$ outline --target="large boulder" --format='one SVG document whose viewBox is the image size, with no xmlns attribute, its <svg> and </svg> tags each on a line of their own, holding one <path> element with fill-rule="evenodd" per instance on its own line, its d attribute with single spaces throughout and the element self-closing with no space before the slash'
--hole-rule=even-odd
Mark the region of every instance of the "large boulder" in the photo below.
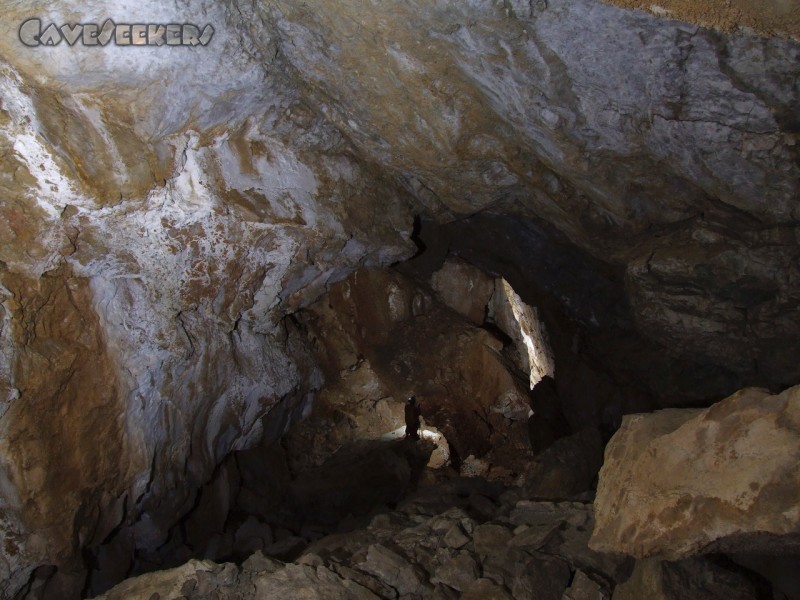
<svg viewBox="0 0 800 600">
<path fill-rule="evenodd" d="M 800 385 L 773 396 L 761 389 L 745 389 L 705 410 L 665 410 L 653 414 L 628 416 L 607 447 L 596 498 L 596 524 L 589 546 L 597 550 L 622 552 L 640 558 L 656 555 L 674 560 L 700 552 L 745 550 L 749 552 L 776 553 L 800 551 L 800 471 L 797 467 L 800 456 Z"/>
</svg>

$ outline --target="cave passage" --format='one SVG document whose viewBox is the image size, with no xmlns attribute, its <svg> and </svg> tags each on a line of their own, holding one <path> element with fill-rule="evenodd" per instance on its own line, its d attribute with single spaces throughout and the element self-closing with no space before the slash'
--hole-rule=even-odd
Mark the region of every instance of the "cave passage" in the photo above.
<svg viewBox="0 0 800 600">
<path fill-rule="evenodd" d="M 800 203 L 800 16 L 796 0 L 659 0 L 516 0 L 469 2 L 442 0 L 273 0 L 92 1 L 5 1 L 0 26 L 0 600 L 251 600 L 304 597 L 402 600 L 640 600 L 795 600 L 800 598 Z M 214 32 L 197 45 L 127 43 L 145 23 L 172 23 L 170 31 Z M 418 398 L 421 440 L 404 437 L 406 398 Z M 30 45 L 36 25 L 44 40 L 63 43 Z"/>
<path fill-rule="evenodd" d="M 538 454 L 572 431 L 561 412 L 553 379 L 555 363 L 545 327 L 536 308 L 524 302 L 504 277 L 483 271 L 453 255 L 431 262 L 422 241 L 417 256 L 386 270 L 362 269 L 334 286 L 326 296 L 286 321 L 311 346 L 326 381 L 305 403 L 302 420 L 292 424 L 278 440 L 265 438 L 252 449 L 233 452 L 222 460 L 210 480 L 201 486 L 192 505 L 171 529 L 163 545 L 153 548 L 131 547 L 130 539 L 116 533 L 91 553 L 86 596 L 101 594 L 125 577 L 178 566 L 192 558 L 242 563 L 256 551 L 274 559 L 292 561 L 323 536 L 364 528 L 377 515 L 395 510 L 409 494 L 461 478 L 481 478 L 473 483 L 456 484 L 470 491 L 436 507 L 441 512 L 457 506 L 468 507 L 474 519 L 488 516 L 474 507 L 476 494 L 491 480 L 494 499 L 528 470 Z M 422 411 L 421 440 L 406 439 L 402 408 L 409 395 L 417 395 Z M 590 491 L 573 487 L 564 491 L 565 497 Z M 430 234 L 417 222 L 419 239 Z"/>
<path fill-rule="evenodd" d="M 642 372 L 630 363 L 643 354 L 658 355 L 659 347 L 636 332 L 627 306 L 617 294 L 615 274 L 596 269 L 592 259 L 567 243 L 560 249 L 541 225 L 487 213 L 443 226 L 421 219 L 414 224 L 419 250 L 414 257 L 384 269 L 362 268 L 332 286 L 318 301 L 284 319 L 285 334 L 303 343 L 320 371 L 319 384 L 291 410 L 295 417 L 277 427 L 265 415 L 262 440 L 251 448 L 226 455 L 158 545 L 142 546 L 122 527 L 84 555 L 87 573 L 83 597 L 99 596 L 126 578 L 182 566 L 192 558 L 247 565 L 254 554 L 281 562 L 301 561 L 332 535 L 357 535 L 388 518 L 391 526 L 420 514 L 435 516 L 459 509 L 475 525 L 491 522 L 521 498 L 584 503 L 593 502 L 605 444 L 619 427 L 623 413 L 648 411 L 666 400 L 653 392 L 660 368 L 670 368 L 666 356 Z M 405 439 L 404 402 L 414 394 L 422 410 L 422 440 Z M 39 568 L 21 598 L 34 598 L 58 572 Z M 626 563 L 610 579 L 628 577 L 630 565 Z M 525 264 L 522 257 L 536 255 L 535 264 Z M 702 373 L 709 365 L 692 366 Z"/>
</svg>

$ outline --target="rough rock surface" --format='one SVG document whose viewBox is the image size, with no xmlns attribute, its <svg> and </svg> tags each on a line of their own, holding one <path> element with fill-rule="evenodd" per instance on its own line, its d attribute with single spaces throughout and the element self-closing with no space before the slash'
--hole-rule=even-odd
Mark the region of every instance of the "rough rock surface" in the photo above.
<svg viewBox="0 0 800 600">
<path fill-rule="evenodd" d="M 98 598 L 104 600 L 149 600 L 157 593 L 162 600 L 218 597 L 222 600 L 273 597 L 312 598 L 429 598 L 434 599 L 477 598 L 507 598 L 519 600 L 535 597 L 545 600 L 591 600 L 609 598 L 615 585 L 627 578 L 632 566 L 630 559 L 595 553 L 586 546 L 593 522 L 592 505 L 574 502 L 532 502 L 504 493 L 504 488 L 481 479 L 456 479 L 425 487 L 401 502 L 396 510 L 376 513 L 366 528 L 326 537 L 314 542 L 295 562 L 283 563 L 255 553 L 238 568 L 231 564 L 219 565 L 206 561 L 192 561 L 174 570 L 144 575 L 124 582 Z M 480 509 L 487 501 L 492 507 L 490 515 Z"/>
<path fill-rule="evenodd" d="M 491 277 L 474 266 L 462 260 L 448 260 L 431 277 L 431 285 L 440 300 L 445 304 L 466 317 L 476 325 L 482 325 L 486 319 L 487 308 L 495 289 L 495 283 Z"/>
<path fill-rule="evenodd" d="M 767 35 L 788 35 L 800 41 L 800 15 L 791 1 L 781 0 L 731 0 L 707 0 L 703 2 L 694 2 L 687 0 L 660 0 L 658 4 L 637 0 L 609 0 L 618 6 L 648 10 L 659 17 L 674 18 L 724 30 L 729 30 L 738 28 L 754 30 Z"/>
<path fill-rule="evenodd" d="M 612 600 L 638 600 L 646 598 L 652 600 L 754 600 L 767 597 L 764 593 L 762 584 L 757 579 L 737 571 L 723 560 L 714 560 L 704 557 L 694 557 L 676 562 L 670 562 L 653 559 L 649 559 L 637 562 L 630 579 L 618 586 L 614 591 Z"/>
<path fill-rule="evenodd" d="M 677 559 L 701 552 L 719 551 L 782 554 L 800 552 L 800 472 L 797 467 L 800 456 L 800 387 L 793 387 L 774 397 L 762 389 L 743 390 L 705 410 L 668 410 L 649 415 L 625 416 L 622 427 L 607 446 L 596 497 L 597 520 L 590 545 L 597 550 L 623 552 L 638 558 L 657 556 Z"/>
<path fill-rule="evenodd" d="M 614 307 L 593 306 L 596 321 L 629 308 L 637 330 L 671 355 L 729 370 L 726 393 L 755 382 L 783 388 L 800 379 L 797 362 L 787 358 L 798 354 L 798 195 L 800 176 L 797 141 L 800 47 L 795 41 L 739 33 L 729 35 L 592 0 L 557 0 L 545 2 L 499 2 L 391 1 L 374 12 L 370 4 L 316 0 L 302 5 L 280 0 L 269 5 L 281 51 L 309 84 L 309 93 L 364 154 L 396 174 L 428 206 L 426 213 L 444 220 L 483 211 L 534 219 L 552 226 L 546 246 L 562 237 L 614 273 L 613 284 L 620 293 Z M 525 227 L 516 227 L 482 243 L 486 251 L 509 235 L 516 244 L 525 243 Z"/>
<path fill-rule="evenodd" d="M 57 10 L 40 1 L 5 6 L 0 54 L 12 63 L 0 63 L 0 129 L 2 202 L 0 206 L 0 490 L 0 597 L 10 597 L 27 582 L 36 565 L 59 566 L 56 597 L 76 597 L 85 575 L 80 550 L 97 546 L 115 529 L 130 561 L 133 547 L 150 551 L 164 544 L 168 529 L 196 503 L 198 491 L 228 453 L 278 435 L 301 414 L 306 394 L 322 382 L 311 358 L 283 316 L 318 298 L 328 286 L 361 264 L 387 264 L 412 253 L 407 195 L 356 158 L 349 142 L 303 99 L 282 73 L 280 59 L 259 49 L 251 37 L 266 28 L 247 9 L 201 1 L 177 4 L 138 3 L 125 9 L 106 2 L 63 2 Z M 111 17 L 129 22 L 211 22 L 217 30 L 212 44 L 204 48 L 20 47 L 15 28 L 33 13 L 47 20 L 84 22 Z M 377 196 L 386 201 L 379 215 L 371 208 Z"/>
<path fill-rule="evenodd" d="M 302 328 L 290 315 L 311 304 L 360 266 L 383 266 L 410 256 L 414 214 L 447 222 L 482 211 L 475 240 L 481 254 L 503 246 L 505 268 L 522 276 L 514 289 L 546 290 L 563 315 L 546 321 L 556 357 L 578 351 L 583 359 L 563 372 L 573 429 L 617 420 L 618 414 L 671 396 L 678 380 L 695 402 L 746 385 L 788 386 L 800 380 L 799 164 L 798 123 L 800 48 L 796 42 L 742 33 L 728 35 L 591 0 L 480 2 L 401 0 L 380 3 L 320 0 L 135 2 L 34 0 L 4 2 L 0 39 L 0 596 L 9 597 L 26 585 L 47 585 L 49 597 L 76 597 L 87 569 L 81 557 L 105 542 L 120 565 L 164 546 L 170 530 L 192 508 L 227 454 L 276 438 L 308 409 L 312 391 L 323 384 Z M 48 22 L 211 23 L 216 33 L 204 48 L 22 47 L 17 36 L 19 24 L 33 14 Z M 480 415 L 494 405 L 520 406 L 491 395 L 518 386 L 495 351 L 497 338 L 474 327 L 446 333 L 441 347 L 467 344 L 467 361 L 467 389 Z M 384 371 L 398 389 L 417 376 L 450 383 L 457 374 L 408 369 L 401 358 Z M 474 415 L 455 450 L 466 457 L 492 438 L 489 426 Z M 489 594 L 494 584 L 483 578 L 464 590 L 465 597 Z M 445 322 L 430 313 L 421 334 L 439 335 Z M 411 347 L 384 347 L 418 361 Z M 352 329 L 369 346 L 386 341 Z M 636 374 L 605 371 L 615 362 Z M 481 368 L 498 377 L 481 382 Z M 618 336 L 622 325 L 639 336 Z M 576 398 L 592 397 L 589 411 Z"/>
<path fill-rule="evenodd" d="M 529 382 L 535 367 L 528 364 L 526 345 L 501 332 L 505 341 L 437 301 L 429 288 L 405 274 L 362 268 L 343 281 L 332 286 L 330 294 L 297 315 L 313 346 L 326 379 L 335 383 L 321 391 L 308 419 L 293 429 L 285 438 L 294 469 L 318 465 L 320 460 L 346 442 L 361 438 L 376 438 L 392 432 L 404 434 L 402 403 L 410 394 L 416 394 L 421 405 L 423 421 L 445 437 L 455 467 L 469 458 L 487 458 L 519 473 L 533 456 L 529 439 Z M 529 329 L 540 325 L 533 309 L 517 299 L 514 308 Z M 487 314 L 491 295 L 484 293 L 482 311 L 475 307 L 466 312 Z M 512 358 L 524 352 L 527 372 L 513 364 Z M 502 300 L 492 300 L 499 308 L 503 302 L 511 313 L 506 295 Z M 469 283 L 469 278 L 453 280 L 453 287 Z M 509 333 L 520 332 L 520 324 L 512 319 L 514 328 Z"/>
</svg>

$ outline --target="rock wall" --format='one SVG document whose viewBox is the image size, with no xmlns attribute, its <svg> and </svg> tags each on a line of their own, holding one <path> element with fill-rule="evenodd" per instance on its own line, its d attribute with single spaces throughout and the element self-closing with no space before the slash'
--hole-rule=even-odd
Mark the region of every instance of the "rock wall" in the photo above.
<svg viewBox="0 0 800 600">
<path fill-rule="evenodd" d="M 778 35 L 791 37 L 796 40 L 800 38 L 800 17 L 791 2 L 783 0 L 767 0 L 763 2 L 757 2 L 750 0 L 735 0 L 727 2 L 723 0 L 706 0 L 702 2 L 689 2 L 682 0 L 663 0 L 658 4 L 652 4 L 638 0 L 610 0 L 619 6 L 647 11 L 662 17 L 682 19 L 705 26 L 728 31 L 743 28 L 756 31 L 765 35 Z"/>
<path fill-rule="evenodd" d="M 530 368 L 523 372 L 512 361 L 525 347 L 515 347 L 509 334 L 502 334 L 506 342 L 468 318 L 472 313 L 486 315 L 495 283 L 477 269 L 462 264 L 463 278 L 447 282 L 457 290 L 482 275 L 487 293 L 472 299 L 472 307 L 461 314 L 439 301 L 426 283 L 394 271 L 361 269 L 332 287 L 330 294 L 297 315 L 306 332 L 329 384 L 321 391 L 307 421 L 292 429 L 286 440 L 293 467 L 299 470 L 320 464 L 324 458 L 347 442 L 404 433 L 403 403 L 412 393 L 418 398 L 425 423 L 444 435 L 449 445 L 453 464 L 457 469 L 469 457 L 486 459 L 486 471 L 495 463 L 518 473 L 533 456 L 529 438 L 528 421 L 531 411 L 529 395 Z M 533 312 L 524 304 L 517 309 Z"/>
<path fill-rule="evenodd" d="M 545 247 L 565 240 L 584 264 L 604 264 L 618 293 L 617 307 L 593 307 L 598 322 L 628 307 L 636 331 L 675 360 L 704 365 L 727 372 L 719 385 L 706 388 L 706 397 L 755 384 L 783 389 L 800 379 L 797 363 L 787 358 L 797 353 L 798 243 L 798 71 L 800 47 L 794 40 L 763 37 L 741 31 L 729 34 L 591 0 L 460 3 L 420 0 L 383 3 L 378 11 L 368 2 L 271 3 L 279 48 L 308 84 L 308 92 L 365 155 L 381 163 L 427 205 L 427 214 L 448 221 L 482 210 L 548 224 Z M 528 226 L 512 235 L 512 243 L 525 245 Z M 571 304 L 589 296 L 579 289 L 570 296 Z M 692 3 L 713 13 L 718 2 Z M 484 242 L 488 253 L 505 235 Z M 776 2 L 763 9 L 780 15 Z M 621 354 L 613 362 L 626 363 Z"/>
<path fill-rule="evenodd" d="M 351 144 L 300 96 L 283 75 L 281 60 L 263 52 L 263 25 L 254 13 L 203 1 L 171 6 L 141 2 L 133 9 L 97 2 L 64 4 L 56 10 L 44 3 L 8 7 L 0 48 L 2 176 L 0 283 L 2 350 L 0 354 L 0 467 L 3 550 L 0 554 L 0 597 L 9 598 L 27 583 L 36 565 L 55 565 L 59 572 L 43 571 L 53 596 L 76 597 L 86 574 L 80 551 L 101 544 L 111 533 L 124 541 L 117 557 L 124 564 L 134 560 L 134 550 L 153 551 L 164 543 L 169 528 L 195 504 L 198 490 L 228 453 L 278 435 L 300 415 L 307 394 L 322 381 L 303 343 L 281 319 L 311 301 L 357 266 L 391 263 L 411 253 L 409 196 L 355 156 Z M 214 23 L 215 43 L 199 48 L 54 47 L 20 48 L 15 28 L 34 12 L 46 22 L 78 21 L 182 22 L 188 19 Z M 374 210 L 375 197 L 384 199 L 380 213 Z M 249 35 L 258 33 L 261 50 Z"/>
<path fill-rule="evenodd" d="M 3 463 L 0 509 L 0 525 L 3 529 L 4 551 L 0 566 L 4 595 L 27 581 L 27 569 L 40 563 L 59 564 L 66 577 L 74 577 L 79 585 L 84 565 L 74 553 L 75 548 L 99 543 L 121 522 L 127 498 L 127 489 L 137 469 L 147 468 L 139 448 L 135 447 L 120 417 L 126 412 L 116 366 L 108 350 L 97 314 L 92 309 L 89 279 L 74 276 L 66 266 L 35 279 L 2 277 L 10 297 L 4 304 L 8 326 L 3 330 L 4 340 L 16 339 L 17 347 L 6 349 L 13 359 L 12 398 L 3 405 L 1 452 Z"/>
<path fill-rule="evenodd" d="M 545 319 L 556 355 L 587 345 L 581 334 L 591 324 L 594 350 L 569 373 L 570 399 L 589 391 L 601 395 L 584 421 L 596 424 L 607 401 L 617 413 L 647 404 L 665 380 L 679 380 L 697 402 L 748 383 L 782 388 L 800 380 L 798 198 L 800 190 L 797 82 L 800 48 L 796 42 L 741 32 L 725 34 L 592 0 L 461 3 L 432 0 L 369 2 L 154 2 L 7 2 L 0 26 L 0 440 L 1 595 L 11 597 L 29 581 L 59 598 L 77 595 L 84 573 L 75 557 L 115 532 L 129 561 L 135 549 L 157 549 L 224 456 L 284 432 L 322 381 L 304 337 L 286 316 L 308 306 L 360 266 L 383 266 L 410 256 L 413 214 L 448 222 L 473 214 L 522 224 L 479 246 L 547 249 L 570 258 L 529 270 L 530 254 L 513 261 L 533 291 L 545 289 L 565 318 Z M 17 28 L 34 14 L 47 23 L 184 23 L 214 26 L 213 42 L 203 47 L 21 46 Z M 509 382 L 494 362 L 491 335 L 470 330 L 469 389 L 482 398 Z M 620 322 L 632 333 L 606 351 L 602 341 L 616 338 Z M 620 378 L 613 364 L 633 366 L 644 375 Z M 474 440 L 486 439 L 488 428 L 475 421 Z M 401 360 L 394 375 L 397 387 L 407 383 Z M 480 380 L 477 368 L 499 373 L 490 383 Z M 656 399 L 663 406 L 673 401 L 671 388 Z M 560 280 L 551 268 L 581 275 Z M 355 332 L 370 345 L 379 334 Z"/>
</svg>

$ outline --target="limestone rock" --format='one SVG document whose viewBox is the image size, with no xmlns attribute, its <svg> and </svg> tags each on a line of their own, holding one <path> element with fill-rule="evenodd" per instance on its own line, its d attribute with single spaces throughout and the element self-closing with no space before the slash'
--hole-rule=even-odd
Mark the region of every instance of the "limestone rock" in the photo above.
<svg viewBox="0 0 800 600">
<path fill-rule="evenodd" d="M 288 446 L 297 457 L 319 457 L 357 436 L 373 438 L 392 432 L 403 434 L 402 402 L 410 393 L 418 396 L 424 422 L 432 424 L 428 437 L 443 436 L 442 452 L 460 457 L 464 474 L 478 475 L 489 471 L 495 462 L 520 473 L 531 457 L 527 421 L 528 375 L 523 379 L 502 354 L 503 342 L 490 332 L 471 323 L 431 297 L 425 312 L 415 315 L 411 307 L 415 298 L 429 293 L 408 274 L 364 268 L 331 287 L 331 294 L 299 314 L 325 375 L 336 383 L 321 393 L 307 421 L 288 435 Z M 309 458 L 296 458 L 297 468 L 308 468 Z M 320 445 L 308 451 L 312 443 Z"/>
<path fill-rule="evenodd" d="M 166 554 L 175 560 L 190 548 L 170 531 L 200 503 L 196 519 L 230 503 L 223 493 L 202 494 L 228 455 L 277 438 L 309 411 L 323 380 L 348 379 L 323 401 L 359 391 L 355 421 L 374 429 L 398 417 L 395 402 L 425 381 L 436 427 L 452 442 L 453 456 L 483 458 L 500 449 L 519 461 L 502 478 L 521 472 L 530 455 L 520 419 L 530 381 L 519 381 L 497 335 L 464 323 L 433 301 L 433 294 L 379 270 L 414 253 L 414 216 L 450 222 L 480 212 L 469 231 L 481 255 L 498 254 L 501 273 L 532 307 L 539 296 L 554 350 L 582 367 L 565 371 L 575 428 L 597 424 L 604 403 L 641 410 L 639 389 L 664 404 L 676 387 L 695 402 L 744 382 L 776 386 L 800 380 L 799 280 L 798 42 L 744 31 L 729 35 L 594 0 L 475 2 L 388 0 L 379 12 L 346 0 L 131 2 L 33 0 L 5 3 L 0 29 L 0 532 L 0 596 L 12 597 L 27 584 L 63 599 L 79 595 L 86 573 L 83 555 L 137 561 L 140 570 Z M 122 23 L 178 23 L 190 18 L 215 28 L 212 44 L 201 48 L 86 46 L 80 43 L 30 48 L 19 42 L 19 25 L 33 14 L 54 26 L 110 16 Z M 766 21 L 715 1 L 667 1 L 667 10 L 702 23 L 717 21 L 794 32 L 794 13 Z M 350 416 L 341 409 L 337 429 L 324 441 L 339 445 Z M 637 397 L 626 406 L 609 380 L 631 386 Z M 314 334 L 313 318 L 332 326 L 327 337 Z M 769 1 L 757 16 L 791 3 Z M 581 368 L 602 362 L 601 374 Z M 375 405 L 375 421 L 363 417 Z"/>
<path fill-rule="evenodd" d="M 448 546 L 455 549 L 460 548 L 469 542 L 470 540 L 459 525 L 457 524 L 452 525 L 443 539 Z"/>
<path fill-rule="evenodd" d="M 178 7 L 143 1 L 124 8 L 102 1 L 8 6 L 2 24 L 0 86 L 3 102 L 0 118 L 0 240 L 0 436 L 0 511 L 0 597 L 13 597 L 38 565 L 55 565 L 75 581 L 63 598 L 79 595 L 84 577 L 83 551 L 92 554 L 113 530 L 146 555 L 163 547 L 171 527 L 187 514 L 226 455 L 277 436 L 301 415 L 309 392 L 322 381 L 310 353 L 284 316 L 317 299 L 329 285 L 363 263 L 388 264 L 414 252 L 408 239 L 413 219 L 404 189 L 379 177 L 350 153 L 348 144 L 272 65 L 275 53 L 263 52 L 265 23 L 251 6 L 240 9 L 193 0 Z M 16 35 L 20 24 L 34 13 L 45 24 L 108 17 L 134 23 L 182 22 L 189 17 L 214 24 L 213 43 L 201 49 L 70 46 L 24 48 Z M 387 201 L 379 216 L 364 208 L 377 196 Z"/>
<path fill-rule="evenodd" d="M 465 589 L 462 595 L 460 596 L 461 600 L 511 600 L 512 597 L 503 587 L 496 584 L 487 578 L 482 578 L 477 580 Z"/>
<path fill-rule="evenodd" d="M 442 302 L 464 316 L 477 325 L 481 325 L 485 322 L 489 301 L 495 287 L 494 280 L 489 276 L 479 269 L 463 261 L 449 259 L 431 277 L 431 284 Z"/>
<path fill-rule="evenodd" d="M 594 525 L 593 505 L 576 502 L 538 502 L 522 500 L 516 503 L 509 516 L 511 523 L 520 526 L 528 526 L 528 530 L 518 527 L 518 541 L 530 541 L 532 547 L 543 553 L 554 554 L 563 558 L 575 569 L 600 574 L 611 585 L 626 580 L 631 571 L 633 561 L 621 554 L 595 551 L 589 547 L 589 541 Z"/>
<path fill-rule="evenodd" d="M 607 447 L 596 499 L 596 522 L 590 546 L 598 550 L 623 552 L 639 558 L 656 555 L 674 559 L 712 550 L 777 553 L 800 551 L 800 510 L 797 504 L 800 491 L 800 387 L 795 387 L 773 396 L 761 389 L 745 389 L 705 410 L 674 410 L 626 417 L 621 428 Z"/>
<path fill-rule="evenodd" d="M 560 439 L 535 458 L 522 477 L 520 483 L 528 497 L 541 499 L 564 500 L 588 493 L 592 490 L 603 460 L 603 447 L 599 432 L 595 429 L 587 429 Z"/>
<path fill-rule="evenodd" d="M 255 591 L 255 598 L 297 598 L 303 600 L 311 600 L 319 598 L 329 598 L 337 600 L 377 600 L 377 596 L 362 586 L 352 581 L 344 579 L 332 571 L 324 567 L 315 567 L 288 564 L 282 569 L 266 575 L 254 577 Z"/>
<path fill-rule="evenodd" d="M 191 597 L 191 592 L 196 589 L 200 581 L 210 579 L 215 583 L 232 583 L 239 578 L 234 575 L 237 571 L 233 565 L 227 565 L 233 569 L 207 561 L 192 560 L 181 566 L 170 570 L 160 571 L 130 579 L 118 585 L 107 593 L 97 596 L 98 600 L 151 600 L 155 596 L 163 600 L 177 600 L 181 598 Z M 218 586 L 211 584 L 212 588 Z M 210 588 L 208 592 L 214 591 Z"/>
<path fill-rule="evenodd" d="M 157 594 L 166 599 L 181 594 L 189 600 L 217 597 L 221 600 L 255 600 L 262 597 L 339 598 L 476 599 L 608 600 L 616 585 L 613 597 L 622 600 L 650 598 L 664 600 L 713 598 L 743 600 L 770 597 L 767 583 L 724 558 L 697 557 L 674 563 L 655 560 L 639 561 L 631 577 L 632 561 L 593 552 L 586 546 L 592 524 L 591 505 L 572 502 L 559 503 L 516 501 L 497 484 L 474 478 L 435 483 L 414 493 L 395 510 L 375 515 L 368 527 L 325 537 L 314 543 L 294 562 L 284 563 L 256 553 L 239 567 L 192 561 L 178 569 L 148 575 L 126 581 L 101 598 L 111 600 L 130 597 L 151 599 L 146 594 Z M 490 521 L 475 520 L 456 504 L 467 495 L 481 492 L 498 502 Z M 450 543 L 454 526 L 467 541 L 456 548 Z M 538 529 L 542 536 L 526 535 Z"/>
<path fill-rule="evenodd" d="M 398 440 L 390 442 L 366 442 L 346 448 L 335 454 L 319 468 L 302 472 L 291 484 L 292 499 L 300 515 L 310 515 L 316 520 L 330 526 L 335 525 L 348 516 L 361 516 L 367 514 L 375 507 L 390 503 L 401 497 L 415 484 L 433 449 L 433 444 L 423 441 Z"/>
<path fill-rule="evenodd" d="M 423 570 L 392 550 L 380 544 L 375 544 L 368 549 L 366 558 L 359 568 L 374 575 L 396 590 L 399 595 L 412 594 L 419 594 L 425 586 L 427 579 Z"/>
<path fill-rule="evenodd" d="M 269 525 L 259 522 L 257 518 L 251 516 L 236 530 L 235 537 L 235 542 L 237 547 L 250 554 L 269 546 L 273 541 L 272 531 Z"/>
<path fill-rule="evenodd" d="M 478 477 L 487 475 L 490 469 L 490 465 L 488 461 L 477 458 L 473 455 L 469 455 L 463 460 L 459 470 L 461 477 Z"/>
<path fill-rule="evenodd" d="M 568 564 L 564 561 L 558 558 L 543 556 L 534 556 L 525 563 L 521 572 L 512 585 L 512 595 L 518 600 L 534 597 L 543 600 L 561 600 L 565 588 L 569 585 L 570 571 Z"/>
<path fill-rule="evenodd" d="M 474 558 L 467 553 L 462 552 L 454 557 L 443 562 L 441 566 L 435 570 L 434 575 L 437 580 L 459 591 L 462 591 L 478 578 L 479 573 L 478 566 Z"/>
<path fill-rule="evenodd" d="M 488 523 L 477 527 L 473 535 L 475 550 L 480 556 L 489 556 L 500 549 L 505 547 L 511 539 L 512 535 L 508 528 L 500 524 Z"/>
<path fill-rule="evenodd" d="M 270 4 L 280 50 L 299 72 L 307 73 L 317 99 L 365 155 L 397 172 L 431 217 L 444 221 L 483 211 L 514 220 L 543 221 L 553 226 L 546 246 L 564 238 L 596 260 L 580 260 L 585 266 L 626 273 L 613 283 L 620 295 L 607 305 L 596 295 L 581 312 L 590 323 L 630 310 L 634 327 L 657 347 L 692 364 L 724 370 L 728 392 L 757 378 L 778 386 L 799 380 L 800 367 L 788 357 L 798 354 L 797 199 L 800 181 L 796 140 L 798 91 L 795 85 L 800 51 L 796 38 L 797 18 L 790 2 L 668 1 L 661 16 L 630 7 L 663 7 L 636 0 L 585 0 L 454 4 L 435 0 L 393 1 L 378 15 L 344 1 L 317 0 L 301 7 L 288 0 Z M 746 30 L 727 35 L 670 17 L 687 18 L 693 23 L 759 26 L 752 13 L 771 16 L 761 31 L 784 31 L 784 36 L 763 37 Z M 531 226 L 477 239 L 487 254 L 498 244 L 529 248 Z M 509 276 L 530 277 L 541 257 L 528 251 L 512 263 L 500 263 Z M 559 289 L 563 303 L 577 312 L 582 281 L 574 279 L 577 289 Z M 547 288 L 562 275 L 548 265 L 536 275 L 536 285 Z M 668 363 L 653 350 L 653 360 L 666 369 Z M 579 271 L 573 262 L 565 270 Z"/>
<path fill-rule="evenodd" d="M 546 329 L 539 316 L 537 308 L 526 304 L 505 278 L 495 279 L 494 291 L 488 307 L 488 318 L 513 340 L 513 350 L 510 354 L 521 370 L 528 375 L 531 389 L 544 377 L 553 376 L 555 367 L 554 360 Z"/>
<path fill-rule="evenodd" d="M 657 6 L 640 0 L 610 0 L 619 6 L 636 8 L 650 12 L 662 18 L 679 19 L 723 30 L 747 28 L 769 35 L 776 33 L 783 35 L 790 35 L 796 39 L 800 38 L 800 17 L 791 11 L 790 7 L 779 2 L 755 3 L 739 3 L 732 5 L 720 0 L 711 0 L 700 3 L 685 3 L 678 0 L 661 0 Z"/>
<path fill-rule="evenodd" d="M 564 593 L 562 600 L 608 600 L 609 596 L 600 585 L 599 585 L 582 571 L 577 569 L 573 578 L 572 584 Z"/>
</svg>

